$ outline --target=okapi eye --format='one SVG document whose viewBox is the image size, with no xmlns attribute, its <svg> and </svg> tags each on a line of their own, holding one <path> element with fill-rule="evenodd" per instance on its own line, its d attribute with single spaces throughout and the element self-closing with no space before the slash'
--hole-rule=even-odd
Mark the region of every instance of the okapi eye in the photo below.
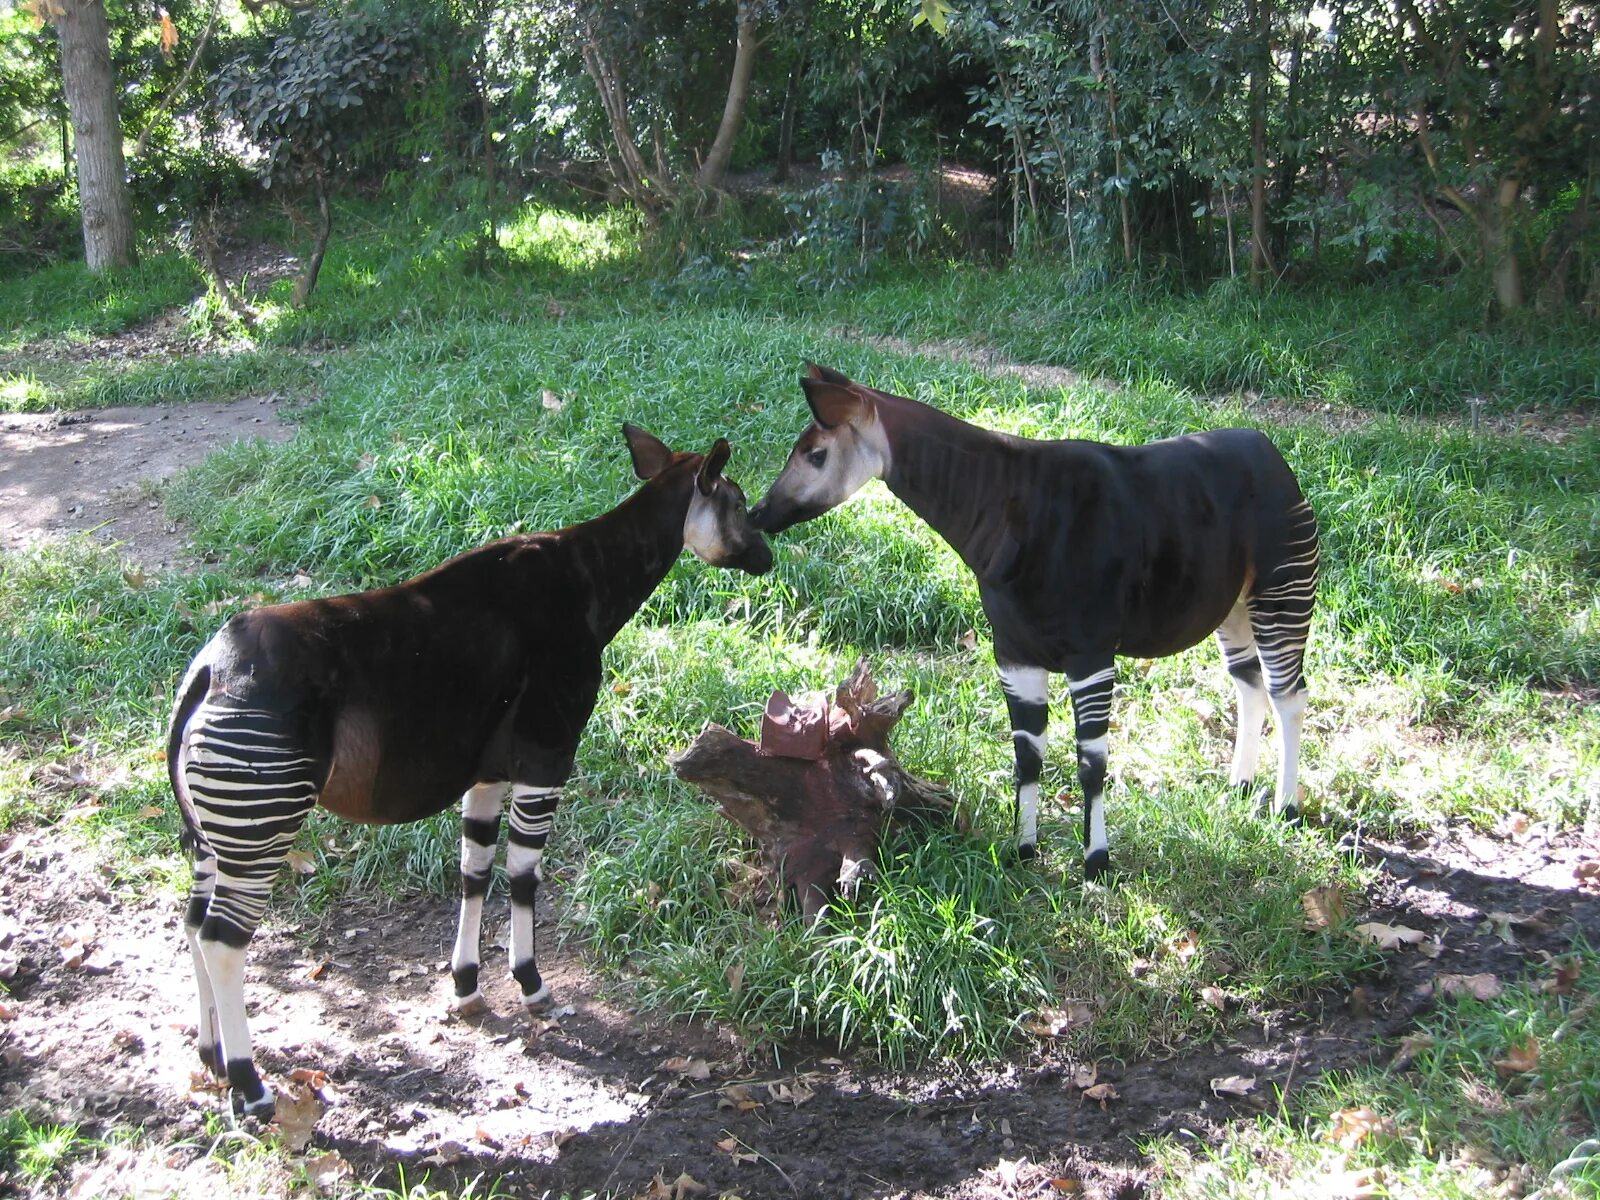
<svg viewBox="0 0 1600 1200">
<path fill-rule="evenodd" d="M 807 454 L 807 460 L 811 466 L 818 469 L 822 469 L 827 457 L 827 449 L 818 449 L 812 451 Z"/>
</svg>

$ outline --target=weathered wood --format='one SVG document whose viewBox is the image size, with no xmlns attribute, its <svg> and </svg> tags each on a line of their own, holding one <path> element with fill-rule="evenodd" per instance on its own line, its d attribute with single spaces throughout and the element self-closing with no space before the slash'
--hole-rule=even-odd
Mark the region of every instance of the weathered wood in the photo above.
<svg viewBox="0 0 1600 1200">
<path fill-rule="evenodd" d="M 909 689 L 880 698 L 864 658 L 824 705 L 796 706 L 780 691 L 769 700 L 759 746 L 711 723 L 688 748 L 671 761 L 677 775 L 719 803 L 721 812 L 754 836 L 770 869 L 795 892 L 807 921 L 814 919 L 836 891 L 849 896 L 875 869 L 880 841 L 890 818 L 911 813 L 949 818 L 954 805 L 947 791 L 905 772 L 888 746 L 889 733 L 915 698 Z"/>
</svg>

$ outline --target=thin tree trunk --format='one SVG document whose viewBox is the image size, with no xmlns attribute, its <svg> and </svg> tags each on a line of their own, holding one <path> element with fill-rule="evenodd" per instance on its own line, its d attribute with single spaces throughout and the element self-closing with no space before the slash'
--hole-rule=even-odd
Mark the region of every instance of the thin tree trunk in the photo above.
<svg viewBox="0 0 1600 1200">
<path fill-rule="evenodd" d="M 316 196 L 319 214 L 319 225 L 316 244 L 311 258 L 301 276 L 297 279 L 292 301 L 295 308 L 303 306 L 309 299 L 316 285 L 331 236 L 331 213 L 325 183 L 320 174 L 316 178 Z"/>
<path fill-rule="evenodd" d="M 1267 74 L 1270 51 L 1267 37 L 1271 19 L 1270 0 L 1252 0 L 1247 7 L 1247 23 L 1255 40 L 1249 92 L 1250 131 L 1252 154 L 1251 210 L 1252 250 L 1249 279 L 1252 290 L 1258 290 L 1263 286 L 1268 266 L 1266 195 L 1267 160 L 1266 147 Z"/>
<path fill-rule="evenodd" d="M 1521 180 L 1508 178 L 1500 181 L 1493 201 L 1488 204 L 1484 225 L 1486 233 L 1485 250 L 1492 276 L 1497 309 L 1502 314 L 1513 313 L 1522 307 L 1524 299 L 1520 266 L 1513 242 L 1515 206 L 1521 191 Z"/>
<path fill-rule="evenodd" d="M 1119 204 L 1125 264 L 1131 264 L 1134 260 L 1131 212 L 1127 189 L 1127 182 L 1124 177 L 1115 83 L 1112 74 L 1110 39 L 1104 39 L 1102 68 L 1097 74 L 1106 89 L 1108 110 L 1109 128 L 1114 148 L 1114 163 L 1118 181 Z"/>
<path fill-rule="evenodd" d="M 123 142 L 110 56 L 108 22 L 102 0 L 59 0 L 56 23 L 60 43 L 63 81 L 73 128 L 86 263 L 92 273 L 135 263 L 132 205 L 126 184 Z"/>
<path fill-rule="evenodd" d="M 738 0 L 736 46 L 734 64 L 721 121 L 716 136 L 696 179 L 697 186 L 710 192 L 720 187 L 731 159 L 748 105 L 755 62 L 759 45 L 755 5 L 747 0 Z"/>
<path fill-rule="evenodd" d="M 618 155 L 620 171 L 619 186 L 648 215 L 671 199 L 673 189 L 668 186 L 665 177 L 658 179 L 652 177 L 633 138 L 628 117 L 626 94 L 622 84 L 605 53 L 591 22 L 585 21 L 581 32 L 582 40 L 581 53 L 585 68 L 597 88 Z"/>
<path fill-rule="evenodd" d="M 797 111 L 799 90 L 807 64 L 807 54 L 802 49 L 791 70 L 786 87 L 780 127 L 777 161 L 773 178 L 776 183 L 786 182 L 792 166 L 793 156 L 793 134 Z"/>
</svg>

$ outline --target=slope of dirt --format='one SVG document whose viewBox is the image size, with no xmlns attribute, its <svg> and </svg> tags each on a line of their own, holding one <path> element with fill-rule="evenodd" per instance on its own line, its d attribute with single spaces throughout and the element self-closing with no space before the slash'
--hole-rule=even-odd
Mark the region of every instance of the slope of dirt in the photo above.
<svg viewBox="0 0 1600 1200">
<path fill-rule="evenodd" d="M 224 403 L 193 403 L 175 406 L 105 408 L 68 413 L 0 415 L 0 549 L 11 550 L 74 533 L 85 533 L 116 550 L 125 560 L 149 568 L 193 567 L 196 563 L 186 551 L 181 529 L 166 517 L 153 485 L 220 448 L 238 440 L 260 438 L 282 442 L 292 436 L 293 426 L 281 421 L 282 397 L 268 395 Z"/>
<path fill-rule="evenodd" d="M 260 1062 L 280 1089 L 298 1067 L 327 1074 L 309 1156 L 335 1151 L 360 1176 L 395 1185 L 398 1172 L 460 1187 L 481 1172 L 503 1179 L 509 1194 L 645 1192 L 658 1172 L 669 1184 L 684 1172 L 711 1189 L 745 1197 L 979 1197 L 1031 1191 L 1048 1179 L 1080 1180 L 1088 1196 L 1139 1196 L 1148 1180 L 1136 1145 L 1164 1132 L 1212 1140 L 1226 1121 L 1256 1116 L 1279 1088 L 1291 1092 L 1326 1071 L 1375 1060 L 1430 1002 L 1437 973 L 1519 975 L 1569 947 L 1575 935 L 1600 940 L 1600 897 L 1578 887 L 1578 864 L 1600 858 L 1595 838 L 1531 833 L 1514 842 L 1465 836 L 1415 847 L 1367 845 L 1381 872 L 1370 919 L 1409 925 L 1441 943 L 1437 958 L 1411 950 L 1396 952 L 1355 998 L 1329 994 L 1298 1010 L 1238 1018 L 1232 1041 L 1161 1061 L 1072 1063 L 1044 1046 L 1028 1060 L 993 1070 L 895 1072 L 825 1047 L 754 1051 L 730 1033 L 628 1010 L 570 947 L 555 946 L 550 911 L 543 912 L 539 946 L 561 1006 L 550 1019 L 524 1018 L 500 948 L 488 952 L 484 976 L 495 1015 L 464 1022 L 449 1015 L 448 957 L 456 909 L 446 898 L 358 901 L 315 929 L 271 922 L 253 947 L 249 990 Z M 153 901 L 109 863 L 89 868 L 60 829 L 19 832 L 0 843 L 0 975 L 8 975 L 10 1018 L 0 1025 L 0 1110 L 23 1106 L 98 1130 L 113 1121 L 169 1144 L 194 1137 L 225 1097 L 196 1083 L 191 972 L 175 902 Z M 1216 1096 L 1209 1081 L 1231 1074 L 1256 1077 L 1255 1091 L 1239 1099 Z M 487 942 L 504 946 L 503 899 L 494 900 Z M 1086 1071 L 1116 1090 L 1103 1104 L 1084 1096 Z"/>
</svg>

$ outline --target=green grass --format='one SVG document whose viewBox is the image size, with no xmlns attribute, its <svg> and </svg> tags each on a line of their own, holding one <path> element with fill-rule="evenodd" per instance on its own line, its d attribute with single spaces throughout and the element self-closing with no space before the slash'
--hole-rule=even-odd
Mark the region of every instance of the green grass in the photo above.
<svg viewBox="0 0 1600 1200">
<path fill-rule="evenodd" d="M 1295 1093 L 1285 1113 L 1232 1127 L 1220 1146 L 1200 1150 L 1173 1138 L 1149 1147 L 1162 1177 L 1157 1193 L 1166 1200 L 1234 1200 L 1291 1195 L 1348 1195 L 1360 1179 L 1385 1189 L 1375 1194 L 1434 1200 L 1495 1194 L 1525 1194 L 1548 1184 L 1547 1199 L 1600 1195 L 1600 1155 L 1591 1151 L 1551 1180 L 1552 1171 L 1600 1128 L 1600 1024 L 1594 1017 L 1600 994 L 1600 961 L 1588 947 L 1577 948 L 1580 971 L 1568 995 L 1545 989 L 1556 980 L 1553 972 L 1511 985 L 1492 1002 L 1463 997 L 1446 1000 L 1409 1037 L 1417 1047 L 1411 1066 L 1401 1070 L 1374 1068 L 1325 1077 Z M 1353 1123 L 1337 1114 L 1367 1109 L 1374 1129 L 1367 1137 L 1347 1133 Z M 1519 1070 L 1515 1050 L 1532 1046 L 1539 1052 L 1533 1070 Z"/>
<path fill-rule="evenodd" d="M 633 487 L 619 425 L 634 420 L 680 448 L 732 439 L 731 474 L 758 496 L 806 418 L 795 376 L 807 358 L 1022 435 L 1139 441 L 1253 417 L 1225 392 L 1246 388 L 1397 414 L 1336 426 L 1290 417 L 1273 429 L 1323 522 L 1325 573 L 1309 663 L 1313 697 L 1304 770 L 1312 824 L 1290 831 L 1221 804 L 1232 732 L 1232 693 L 1209 645 L 1155 663 L 1124 663 L 1113 720 L 1109 817 L 1119 886 L 1082 890 L 1076 813 L 1046 803 L 1044 866 L 1009 866 L 1011 762 L 1007 721 L 973 581 L 944 545 L 883 490 L 781 538 L 773 574 L 758 580 L 683 561 L 614 646 L 551 857 L 570 903 L 564 930 L 670 1010 L 706 1014 L 775 1040 L 807 1032 L 874 1049 L 890 1060 L 995 1058 L 1030 1044 L 1024 1026 L 1039 1008 L 1087 1001 L 1094 1020 L 1065 1036 L 1075 1048 L 1130 1055 L 1224 1034 L 1232 1020 L 1198 998 L 1218 986 L 1244 1015 L 1292 1003 L 1372 965 L 1348 938 L 1303 930 L 1298 896 L 1316 884 L 1362 885 L 1333 844 L 1352 823 L 1391 833 L 1461 819 L 1487 828 L 1512 811 L 1570 826 L 1600 817 L 1600 717 L 1581 700 L 1600 684 L 1600 438 L 1579 428 L 1562 443 L 1418 420 L 1485 395 L 1496 408 L 1580 409 L 1594 401 L 1595 343 L 1558 325 L 1468 332 L 1451 294 L 1413 282 L 1354 293 L 1171 297 L 1065 282 L 1036 267 L 897 270 L 822 294 L 765 261 L 725 287 L 640 275 L 641 235 L 629 220 L 531 206 L 510 223 L 493 270 L 464 272 L 465 238 L 429 229 L 425 211 L 344 209 L 317 298 L 297 313 L 274 284 L 253 342 L 216 329 L 182 265 L 153 256 L 138 275 L 104 283 L 51 275 L 0 289 L 6 305 L 56 289 L 1 350 L 12 406 L 226 397 L 271 387 L 303 398 L 292 443 L 239 445 L 208 458 L 171 485 L 166 503 L 221 565 L 203 576 L 137 579 L 108 554 L 75 547 L 0 556 L 0 825 L 48 819 L 97 796 L 80 829 L 128 870 L 154 870 L 175 892 L 182 874 L 158 756 L 175 679 L 226 614 L 248 604 L 392 582 L 491 537 L 582 520 L 613 505 Z M 807 934 L 748 887 L 751 848 L 665 765 L 711 719 L 751 733 L 768 691 L 830 688 L 864 652 L 886 686 L 913 686 L 918 698 L 894 738 L 907 768 L 953 786 L 972 818 L 972 833 L 901 834 L 885 852 L 882 878 Z M 307 839 L 329 863 L 291 902 L 321 910 L 347 889 L 453 887 L 453 820 L 372 832 L 320 818 Z M 217 343 L 207 353 L 49 373 L 41 341 L 98 335 L 184 306 Z M 1024 361 L 1113 376 L 1118 386 L 1028 387 L 1015 377 L 863 341 L 863 331 L 921 341 L 968 339 Z M 1074 757 L 1063 694 L 1057 694 L 1045 793 L 1072 785 Z M 69 783 L 73 763 L 93 776 L 93 788 Z"/>
</svg>

